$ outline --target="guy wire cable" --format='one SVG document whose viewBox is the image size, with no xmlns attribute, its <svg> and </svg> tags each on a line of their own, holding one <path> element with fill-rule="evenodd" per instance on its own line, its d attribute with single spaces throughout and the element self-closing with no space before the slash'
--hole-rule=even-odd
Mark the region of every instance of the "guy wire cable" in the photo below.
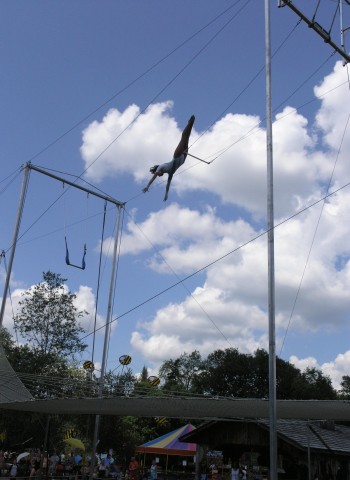
<svg viewBox="0 0 350 480">
<path fill-rule="evenodd" d="M 249 3 L 252 0 L 246 0 L 245 4 L 218 30 L 205 44 L 204 46 L 199 49 L 196 54 L 192 56 L 190 60 L 180 69 L 176 75 L 171 78 L 168 82 L 136 116 L 108 145 L 104 148 L 102 150 L 97 156 L 75 179 L 73 183 L 78 182 L 81 178 L 101 157 L 136 121 L 141 115 L 145 113 L 148 108 L 183 72 L 214 40 L 236 17 Z M 64 194 L 65 192 L 52 202 L 48 208 L 44 210 L 40 216 L 33 222 L 19 238 L 21 238 L 31 229 Z M 72 187 L 69 185 L 66 191 Z"/>
<path fill-rule="evenodd" d="M 164 257 L 147 236 L 138 224 L 134 221 L 129 213 L 125 210 L 128 216 L 139 230 L 152 247 L 156 253 L 160 257 L 170 270 L 175 277 L 179 280 L 182 286 L 196 303 L 212 324 L 227 342 L 231 347 L 233 347 L 229 340 L 221 330 L 201 304 L 199 301 L 181 279 Z"/>
<path fill-rule="evenodd" d="M 182 279 L 159 292 L 126 311 L 122 314 L 114 318 L 111 322 L 117 321 L 121 318 L 136 310 L 156 298 L 179 285 L 183 282 L 193 277 L 227 257 L 243 248 L 269 232 L 269 228 L 256 235 L 252 238 L 241 244 L 232 250 L 214 260 L 193 272 Z M 350 186 L 350 182 L 347 183 L 308 205 L 281 221 L 272 228 L 275 229 L 303 213 L 309 209 L 342 190 Z M 92 333 L 88 333 L 87 335 L 83 336 L 81 340 L 91 336 Z M 105 326 L 96 329 L 99 330 L 105 327 Z"/>
<path fill-rule="evenodd" d="M 192 34 L 186 39 L 160 59 L 131 81 L 97 107 L 73 125 L 67 130 L 34 155 L 27 161 L 32 161 L 61 140 L 63 138 L 77 127 L 87 120 L 94 114 L 132 86 L 139 80 L 145 76 L 159 65 L 201 33 L 203 31 L 214 23 L 240 2 L 242 0 L 237 0 L 237 1 L 225 9 L 193 34 Z"/>
<path fill-rule="evenodd" d="M 321 219 L 326 201 L 326 197 L 323 201 L 314 232 L 310 245 L 306 260 L 299 284 L 293 304 L 291 312 L 285 332 L 282 344 L 280 350 L 280 355 L 281 355 L 286 339 L 289 329 L 299 296 L 306 271 L 314 244 Z M 330 189 L 334 174 L 341 150 L 342 145 L 344 140 L 345 134 L 348 128 L 350 117 L 349 113 L 346 123 L 338 150 L 333 167 L 329 180 L 326 192 L 328 193 Z"/>
</svg>

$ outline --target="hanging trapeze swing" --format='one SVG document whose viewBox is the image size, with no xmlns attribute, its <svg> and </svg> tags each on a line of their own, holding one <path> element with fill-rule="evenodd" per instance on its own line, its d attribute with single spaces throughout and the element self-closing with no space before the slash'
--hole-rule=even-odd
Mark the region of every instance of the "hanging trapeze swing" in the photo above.
<svg viewBox="0 0 350 480">
<path fill-rule="evenodd" d="M 70 261 L 69 250 L 68 245 L 67 236 L 65 233 L 65 246 L 66 250 L 65 261 L 68 266 L 71 266 L 78 269 L 85 270 L 86 266 L 85 257 L 87 252 L 86 243 L 85 241 L 84 244 L 83 254 L 82 258 L 81 265 L 73 263 Z M 87 193 L 87 200 L 89 196 Z M 64 188 L 64 182 L 63 184 L 63 190 Z M 65 231 L 66 229 L 66 224 L 65 226 Z"/>
<path fill-rule="evenodd" d="M 83 254 L 82 261 L 81 265 L 77 265 L 70 262 L 68 246 L 67 239 L 65 235 L 65 239 L 66 253 L 65 260 L 67 265 L 70 266 L 80 269 L 85 270 L 86 265 L 85 260 L 86 253 L 87 251 L 86 247 L 86 243 L 84 243 L 84 249 Z"/>
</svg>

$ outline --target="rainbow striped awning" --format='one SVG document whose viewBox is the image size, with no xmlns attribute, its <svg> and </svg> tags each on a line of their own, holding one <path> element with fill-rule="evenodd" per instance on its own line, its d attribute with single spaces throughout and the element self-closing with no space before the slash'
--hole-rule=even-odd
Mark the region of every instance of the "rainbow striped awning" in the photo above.
<svg viewBox="0 0 350 480">
<path fill-rule="evenodd" d="M 196 444 L 192 443 L 180 442 L 179 439 L 181 436 L 186 434 L 194 430 L 195 428 L 192 424 L 188 424 L 182 427 L 155 439 L 136 447 L 136 452 L 141 453 L 164 454 L 170 455 L 191 456 L 195 455 L 196 449 Z"/>
</svg>

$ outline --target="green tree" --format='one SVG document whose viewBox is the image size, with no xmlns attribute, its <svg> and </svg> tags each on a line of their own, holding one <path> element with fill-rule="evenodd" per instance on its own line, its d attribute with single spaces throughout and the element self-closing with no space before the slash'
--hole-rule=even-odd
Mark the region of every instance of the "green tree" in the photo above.
<svg viewBox="0 0 350 480">
<path fill-rule="evenodd" d="M 148 376 L 148 370 L 146 366 L 144 365 L 141 372 L 140 380 L 144 382 L 147 382 L 148 378 L 149 374 Z"/>
<path fill-rule="evenodd" d="M 302 383 L 302 387 L 299 398 L 309 400 L 307 399 L 329 400 L 337 398 L 337 394 L 335 390 L 332 386 L 331 379 L 316 368 L 312 367 L 313 368 L 307 368 L 301 375 L 303 381 Z"/>
<path fill-rule="evenodd" d="M 78 311 L 74 305 L 75 295 L 69 292 L 64 284 L 65 280 L 59 275 L 49 271 L 43 274 L 43 282 L 26 291 L 23 295 L 20 303 L 18 312 L 14 318 L 15 327 L 25 341 L 25 344 L 16 344 L 6 330 L 2 329 L 0 333 L 0 338 L 9 362 L 35 398 L 48 398 L 52 396 L 86 396 L 86 385 L 85 372 L 74 364 L 74 355 L 83 351 L 87 347 L 80 339 L 80 335 L 84 330 L 79 326 L 78 321 L 86 312 Z M 9 412 L 0 419 L 0 429 L 7 432 L 7 446 L 13 447 L 27 439 L 32 438 L 30 445 L 41 448 L 45 430 L 46 420 L 45 415 L 40 415 Z M 61 423 L 57 418 L 51 416 L 50 439 L 57 441 L 62 440 Z"/>
<path fill-rule="evenodd" d="M 224 350 L 217 350 L 210 354 L 204 362 L 204 367 L 197 377 L 195 381 L 197 389 L 203 393 L 212 395 L 241 397 L 266 396 L 266 390 L 265 385 L 259 388 L 263 391 L 252 393 L 257 389 L 256 378 L 261 375 L 261 372 L 255 372 L 253 359 L 252 355 L 248 355 L 240 354 L 237 349 L 231 348 Z"/>
<path fill-rule="evenodd" d="M 159 376 L 163 381 L 163 390 L 175 390 L 180 391 L 195 392 L 195 378 L 201 370 L 203 364 L 201 356 L 198 351 L 195 351 L 190 354 L 184 353 L 179 358 L 174 360 L 172 359 L 163 362 L 159 370 Z"/>
<path fill-rule="evenodd" d="M 342 380 L 340 384 L 341 388 L 341 389 L 339 393 L 341 397 L 342 398 L 349 399 L 350 397 L 350 376 L 346 375 L 342 377 Z"/>
<path fill-rule="evenodd" d="M 136 379 L 131 369 L 127 368 L 126 370 L 119 374 L 115 374 L 110 371 L 105 374 L 104 378 L 103 395 L 123 396 L 128 395 L 134 390 Z"/>
<path fill-rule="evenodd" d="M 0 342 L 2 345 L 4 349 L 5 353 L 6 353 L 14 346 L 14 342 L 11 335 L 8 330 L 4 327 L 1 327 L 0 330 Z"/>
<path fill-rule="evenodd" d="M 192 377 L 192 391 L 205 394 L 246 398 L 269 398 L 269 355 L 264 349 L 259 349 L 253 354 L 242 354 L 237 349 L 231 348 L 224 350 L 216 350 L 203 361 L 200 370 Z M 276 357 L 276 394 L 278 399 L 336 399 L 336 392 L 332 387 L 330 379 L 317 369 L 308 369 L 303 373 L 287 361 Z M 171 379 L 176 383 L 179 377 L 178 388 L 183 387 L 177 367 L 181 364 L 181 357 L 176 360 L 171 360 L 171 370 L 167 361 L 163 364 L 172 375 Z M 175 384 L 171 387 L 175 390 Z"/>
<path fill-rule="evenodd" d="M 46 354 L 57 354 L 63 356 L 68 356 L 85 351 L 86 345 L 79 338 L 80 334 L 85 331 L 79 325 L 77 320 L 88 313 L 83 311 L 78 311 L 74 304 L 76 296 L 67 290 L 64 284 L 65 280 L 60 275 L 49 271 L 43 273 L 43 282 L 36 285 L 22 294 L 23 300 L 19 301 L 20 311 L 14 316 L 14 323 L 15 327 L 26 341 L 36 350 Z"/>
</svg>

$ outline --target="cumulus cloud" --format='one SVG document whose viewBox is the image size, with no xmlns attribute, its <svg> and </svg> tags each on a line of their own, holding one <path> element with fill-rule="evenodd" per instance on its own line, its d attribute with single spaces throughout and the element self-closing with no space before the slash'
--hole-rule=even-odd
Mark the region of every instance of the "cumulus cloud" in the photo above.
<svg viewBox="0 0 350 480">
<path fill-rule="evenodd" d="M 147 320 L 140 320 L 131 337 L 131 345 L 155 367 L 164 360 L 196 349 L 205 355 L 217 348 L 235 347 L 244 352 L 253 352 L 258 348 L 268 348 L 267 275 L 267 242 L 264 230 L 266 214 L 266 134 L 259 116 L 228 113 L 207 131 L 199 131 L 196 123 L 191 138 L 191 153 L 214 162 L 209 167 L 189 157 L 173 179 L 170 199 L 178 201 L 140 218 L 136 207 L 129 217 L 123 235 L 121 254 L 125 257 L 137 257 L 154 276 L 172 275 L 179 279 L 199 271 L 204 272 L 195 288 L 184 287 L 183 300 L 166 304 Z M 348 92 L 346 71 L 338 61 L 333 70 L 313 91 L 319 100 L 319 107 L 314 119 L 308 119 L 291 105 L 278 112 L 273 122 L 274 165 L 276 317 L 277 342 L 281 344 L 286 329 L 291 328 L 295 331 L 314 333 L 341 330 L 347 320 L 350 279 L 348 228 L 350 193 L 344 186 L 350 177 L 350 165 L 347 158 L 350 140 L 347 128 L 348 114 L 344 100 Z M 169 161 L 183 128 L 171 116 L 172 102 L 153 105 L 144 113 L 134 104 L 122 112 L 112 108 L 100 122 L 94 122 L 84 130 L 81 152 L 90 179 L 101 182 L 107 175 L 126 174 L 139 185 L 150 177 L 144 163 L 155 164 Z M 336 355 L 321 367 L 338 386 L 350 356 L 345 352 Z M 186 204 L 187 193 L 210 194 L 215 203 Z M 299 369 L 318 365 L 315 356 L 299 359 L 296 354 L 291 360 Z M 229 218 L 219 213 L 222 206 L 230 206 L 235 213 Z M 337 189 L 337 193 L 323 201 L 324 195 Z"/>
<path fill-rule="evenodd" d="M 85 286 L 80 286 L 78 291 L 75 292 L 76 298 L 74 304 L 78 311 L 83 311 L 88 313 L 80 319 L 81 326 L 87 332 L 91 332 L 95 327 L 98 334 L 104 333 L 103 327 L 105 323 L 105 318 L 97 313 L 96 318 L 96 326 L 95 323 L 95 307 L 96 299 L 91 287 Z"/>
<path fill-rule="evenodd" d="M 80 151 L 85 164 L 86 176 L 97 183 L 105 178 L 127 173 L 133 175 L 134 179 L 139 182 L 144 180 L 148 172 L 144 165 L 151 165 L 171 160 L 174 150 L 179 139 L 179 131 L 175 120 L 170 117 L 168 113 L 172 105 L 171 101 L 152 105 L 142 114 L 138 106 L 134 105 L 129 106 L 124 112 L 120 112 L 116 109 L 110 109 L 103 118 L 101 122 L 93 121 L 83 132 L 83 141 Z"/>
<path fill-rule="evenodd" d="M 342 376 L 349 376 L 350 364 L 350 350 L 345 352 L 337 355 L 333 361 L 327 362 L 320 364 L 315 357 L 308 357 L 300 359 L 296 356 L 292 355 L 289 360 L 295 366 L 302 371 L 304 371 L 308 368 L 314 368 L 322 370 L 323 374 L 331 378 L 333 387 L 337 390 L 341 390 L 341 386 Z"/>
<path fill-rule="evenodd" d="M 78 291 L 75 293 L 76 297 L 74 301 L 74 305 L 78 311 L 83 311 L 88 313 L 77 320 L 78 322 L 84 330 L 88 333 L 94 329 L 95 319 L 95 296 L 91 288 L 86 286 L 80 286 Z M 4 313 L 3 326 L 16 338 L 14 330 L 13 317 L 15 315 L 20 311 L 20 306 L 19 302 L 23 300 L 23 297 L 26 291 L 30 291 L 35 287 L 33 285 L 26 288 L 16 288 L 11 291 L 11 298 L 7 300 Z M 102 328 L 105 323 L 104 317 L 97 313 L 96 318 L 96 329 L 97 333 L 104 334 L 104 329 Z M 69 291 L 68 285 L 65 285 L 65 292 Z M 116 322 L 113 322 L 112 327 L 115 327 Z"/>
</svg>

